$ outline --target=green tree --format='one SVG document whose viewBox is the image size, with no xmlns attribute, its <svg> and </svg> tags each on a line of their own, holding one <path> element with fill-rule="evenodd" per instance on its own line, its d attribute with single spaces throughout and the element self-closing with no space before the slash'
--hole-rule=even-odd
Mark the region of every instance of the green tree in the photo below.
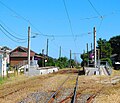
<svg viewBox="0 0 120 103">
<path fill-rule="evenodd" d="M 109 43 L 111 44 L 112 50 L 112 54 L 120 54 L 120 34 L 119 36 L 115 36 L 111 38 L 110 37 Z"/>
<path fill-rule="evenodd" d="M 72 68 L 76 66 L 76 63 L 74 59 L 71 59 L 71 64 Z M 70 60 L 68 60 L 68 61 L 70 65 Z"/>
<path fill-rule="evenodd" d="M 97 40 L 98 46 L 98 47 L 100 50 L 100 58 L 110 58 L 112 51 L 111 44 L 107 41 L 105 40 L 107 39 L 103 39 L 99 38 L 98 42 Z"/>
<path fill-rule="evenodd" d="M 100 57 L 101 61 L 107 61 L 111 66 L 112 64 L 112 63 L 110 59 L 111 53 L 112 55 L 112 51 L 111 44 L 107 41 L 105 40 L 107 39 L 103 39 L 99 38 L 98 42 L 97 40 L 98 46 L 98 47 L 100 50 Z"/>
<path fill-rule="evenodd" d="M 81 59 L 84 61 L 81 62 L 81 66 L 87 66 L 89 58 L 88 59 L 88 54 L 87 53 L 83 53 L 82 55 L 81 53 Z"/>
<path fill-rule="evenodd" d="M 55 66 L 55 59 L 54 59 L 50 57 L 50 59 L 49 57 L 46 63 L 46 66 Z"/>
<path fill-rule="evenodd" d="M 56 61 L 55 65 L 61 68 L 61 69 L 64 68 L 68 67 L 68 63 L 69 65 L 68 60 L 66 57 L 61 57 Z"/>
</svg>

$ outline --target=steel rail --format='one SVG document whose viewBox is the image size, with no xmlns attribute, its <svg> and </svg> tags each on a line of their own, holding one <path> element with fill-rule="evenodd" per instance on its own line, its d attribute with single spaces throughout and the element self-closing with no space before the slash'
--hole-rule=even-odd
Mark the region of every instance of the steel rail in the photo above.
<svg viewBox="0 0 120 103">
<path fill-rule="evenodd" d="M 70 95 L 61 101 L 57 103 L 67 103 L 69 100 L 70 98 L 70 101 L 73 95 L 73 93 L 70 94 Z M 81 93 L 79 93 L 78 92 L 77 97 L 81 95 Z"/>
<path fill-rule="evenodd" d="M 75 103 L 76 101 L 77 90 L 78 84 L 78 80 L 79 74 L 76 79 L 76 84 L 74 89 L 74 93 L 72 98 L 71 103 Z"/>
<path fill-rule="evenodd" d="M 88 98 L 86 103 L 91 103 L 98 94 L 100 94 L 101 90 L 102 92 L 103 86 L 101 89 L 92 95 Z"/>
<path fill-rule="evenodd" d="M 59 88 L 58 86 L 58 88 L 50 97 L 45 103 L 52 103 L 52 102 L 55 98 L 58 93 L 64 84 L 69 78 L 71 76 L 68 76 L 65 80 L 60 86 Z"/>
</svg>

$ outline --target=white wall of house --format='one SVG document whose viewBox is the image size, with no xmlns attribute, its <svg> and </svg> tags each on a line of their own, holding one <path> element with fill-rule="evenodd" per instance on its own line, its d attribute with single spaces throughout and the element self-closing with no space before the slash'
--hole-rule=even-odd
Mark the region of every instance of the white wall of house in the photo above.
<svg viewBox="0 0 120 103">
<path fill-rule="evenodd" d="M 6 70 L 6 62 L 7 58 L 3 58 L 3 55 L 0 55 L 0 76 L 4 76 L 2 75 L 6 76 L 7 75 Z"/>
</svg>

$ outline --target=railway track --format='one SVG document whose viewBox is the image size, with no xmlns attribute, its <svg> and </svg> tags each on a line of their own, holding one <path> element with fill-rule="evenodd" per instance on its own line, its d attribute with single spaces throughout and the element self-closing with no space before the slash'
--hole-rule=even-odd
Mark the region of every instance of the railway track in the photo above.
<svg viewBox="0 0 120 103">
<path fill-rule="evenodd" d="M 75 73 L 71 71 L 67 71 L 67 75 L 66 76 L 66 72 L 62 74 L 58 74 L 58 78 L 56 78 L 56 76 L 48 77 L 46 77 L 50 79 L 45 81 L 44 77 L 43 78 L 39 80 L 39 79 L 33 81 L 29 81 L 29 83 L 26 81 L 22 82 L 18 84 L 15 84 L 16 86 L 13 90 L 12 85 L 9 88 L 7 85 L 6 89 L 6 93 L 5 91 L 1 89 L 0 98 L 0 100 L 5 100 L 7 98 L 8 100 L 11 96 L 15 96 L 17 94 L 21 93 L 28 92 L 28 88 L 33 88 L 37 86 L 39 87 L 42 86 L 42 88 L 38 90 L 39 89 L 35 89 L 38 91 L 33 91 L 33 92 L 28 94 L 23 100 L 21 97 L 21 101 L 18 101 L 18 103 L 30 103 L 28 102 L 37 103 L 92 103 L 94 100 L 99 94 L 102 89 L 100 90 L 101 87 L 97 89 L 96 88 L 94 83 L 90 81 L 90 84 L 94 84 L 94 87 L 90 86 L 89 85 L 88 81 L 85 81 L 88 79 L 82 79 L 85 77 L 79 76 L 75 71 Z M 96 89 L 95 92 L 91 92 L 95 90 L 93 89 Z M 43 81 L 40 83 L 39 85 L 39 81 Z M 41 83 L 44 81 L 45 84 Z M 56 79 L 53 80 L 53 78 L 54 78 Z M 24 85 L 22 84 L 23 82 L 24 84 Z M 49 87 L 48 89 L 46 88 Z M 14 102 L 9 102 L 12 103 Z M 71 74 L 68 74 L 69 73 Z M 52 80 L 52 83 L 51 81 Z M 81 81 L 82 80 L 84 81 Z M 55 85 L 52 85 L 53 84 Z M 43 90 L 44 89 L 46 90 Z"/>
<path fill-rule="evenodd" d="M 64 86 L 64 85 L 68 80 L 70 76 L 68 76 L 65 80 L 57 89 L 49 98 L 45 103 L 54 103 L 55 100 L 57 100 L 57 103 L 66 103 L 71 101 L 71 103 L 75 103 L 76 99 L 76 97 L 80 94 L 77 94 L 78 78 L 79 75 L 77 75 L 75 83 L 75 86 L 73 90 L 73 88 L 71 89 L 67 89 L 66 92 L 63 86 Z M 62 95 L 62 98 L 61 99 L 57 99 L 61 97 L 59 96 Z"/>
<path fill-rule="evenodd" d="M 51 96 L 46 102 L 47 103 L 52 103 L 57 96 L 60 91 L 62 88 L 62 87 L 64 84 L 69 78 L 69 75 L 65 80 L 60 86 Z"/>
<path fill-rule="evenodd" d="M 69 77 L 65 79 L 65 81 L 59 86 L 61 87 L 57 87 L 59 88 L 49 97 L 45 103 L 93 103 L 94 100 L 96 96 L 100 93 L 103 88 L 102 88 L 96 92 L 91 94 L 82 94 L 83 91 L 87 89 L 88 89 L 90 88 L 85 88 L 82 90 L 78 92 L 77 90 L 80 88 L 78 88 L 79 82 L 78 84 L 79 75 L 77 75 L 75 82 L 75 83 L 74 87 L 70 90 L 68 88 L 65 92 L 63 85 L 64 87 L 64 85 L 69 79 Z"/>
</svg>

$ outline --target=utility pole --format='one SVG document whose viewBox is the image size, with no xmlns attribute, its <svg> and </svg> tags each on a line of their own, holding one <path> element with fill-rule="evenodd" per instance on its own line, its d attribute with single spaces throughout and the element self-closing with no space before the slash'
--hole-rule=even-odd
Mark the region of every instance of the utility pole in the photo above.
<svg viewBox="0 0 120 103">
<path fill-rule="evenodd" d="M 77 66 L 77 64 L 76 53 L 74 53 L 74 59 Z"/>
<path fill-rule="evenodd" d="M 60 59 L 61 55 L 61 47 L 60 45 L 59 57 Z"/>
<path fill-rule="evenodd" d="M 91 52 L 92 50 L 92 42 L 91 44 Z"/>
<path fill-rule="evenodd" d="M 88 53 L 88 42 L 86 45 L 87 51 L 87 55 Z"/>
<path fill-rule="evenodd" d="M 42 57 L 43 55 L 42 63 L 42 67 L 46 66 L 44 64 L 45 61 L 44 60 L 45 57 L 44 54 L 44 49 L 42 49 Z"/>
<path fill-rule="evenodd" d="M 48 44 L 49 40 L 47 38 L 47 47 L 46 52 L 46 56 L 48 56 Z"/>
<path fill-rule="evenodd" d="M 96 69 L 96 28 L 94 26 L 93 30 L 94 36 L 94 66 Z"/>
<path fill-rule="evenodd" d="M 85 54 L 85 50 L 83 50 L 84 55 Z"/>
<path fill-rule="evenodd" d="M 85 60 L 84 55 L 83 57 L 83 66 L 85 66 L 85 64 L 84 60 Z M 83 50 L 83 55 L 85 54 L 85 50 Z"/>
<path fill-rule="evenodd" d="M 76 55 L 81 55 L 81 53 L 70 53 L 74 55 L 74 59 L 77 66 L 77 60 Z"/>
<path fill-rule="evenodd" d="M 29 75 L 30 63 L 30 27 L 28 27 L 28 73 Z"/>
<path fill-rule="evenodd" d="M 86 45 L 87 49 L 88 61 L 87 67 L 88 65 L 89 67 L 89 57 L 88 46 L 88 42 Z"/>
<path fill-rule="evenodd" d="M 4 78 L 5 73 L 6 67 L 5 69 L 6 63 L 6 49 L 4 49 L 3 58 L 3 63 L 4 61 L 3 68 L 3 80 Z"/>
<path fill-rule="evenodd" d="M 71 67 L 71 55 L 72 57 L 71 49 L 70 51 L 70 69 Z"/>
</svg>

